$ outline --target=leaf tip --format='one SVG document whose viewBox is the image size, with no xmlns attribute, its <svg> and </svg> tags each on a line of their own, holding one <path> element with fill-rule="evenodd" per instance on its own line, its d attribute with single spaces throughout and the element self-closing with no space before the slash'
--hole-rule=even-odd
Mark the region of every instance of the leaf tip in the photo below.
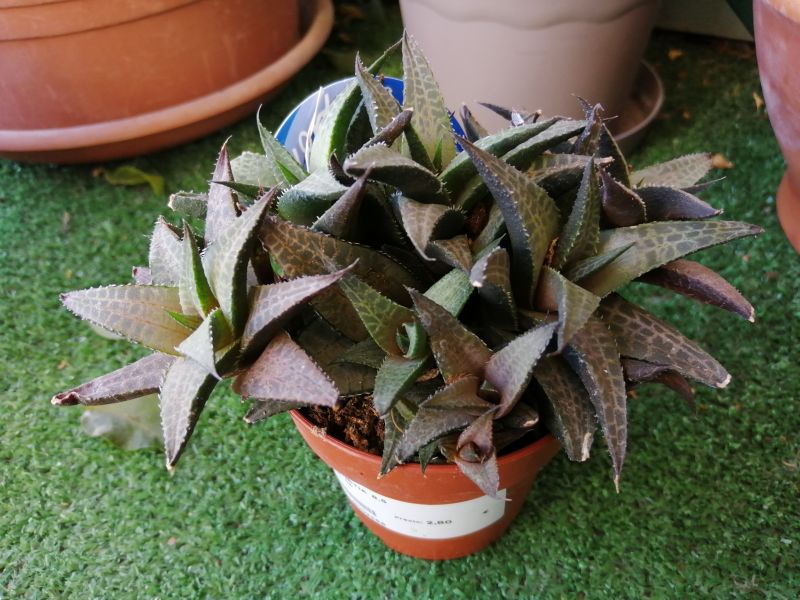
<svg viewBox="0 0 800 600">
<path fill-rule="evenodd" d="M 620 474 L 616 474 L 614 477 L 614 482 L 616 493 L 619 494 L 620 492 Z"/>
<path fill-rule="evenodd" d="M 726 373 L 726 377 L 721 382 L 716 385 L 717 388 L 722 389 L 726 388 L 730 383 L 732 379 L 732 376 L 728 373 Z"/>
<path fill-rule="evenodd" d="M 73 392 L 63 392 L 53 396 L 51 399 L 51 403 L 55 406 L 73 406 L 79 404 L 79 396 Z"/>
</svg>

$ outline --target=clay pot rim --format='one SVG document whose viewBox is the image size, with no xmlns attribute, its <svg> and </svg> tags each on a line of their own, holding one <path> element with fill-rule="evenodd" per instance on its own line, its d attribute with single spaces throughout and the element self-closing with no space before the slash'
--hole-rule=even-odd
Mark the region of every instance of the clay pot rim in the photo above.
<svg viewBox="0 0 800 600">
<path fill-rule="evenodd" d="M 310 60 L 324 43 L 333 26 L 334 12 L 332 0 L 312 0 L 313 6 L 309 23 L 301 39 L 281 57 L 254 74 L 231 85 L 211 93 L 189 101 L 139 115 L 97 123 L 59 128 L 28 130 L 0 130 L 0 148 L 4 152 L 28 152 L 76 149 L 123 142 L 186 127 L 247 103 L 284 83 Z"/>
<path fill-rule="evenodd" d="M 379 472 L 382 460 L 380 456 L 359 450 L 352 446 L 343 442 L 335 437 L 324 433 L 320 434 L 321 429 L 312 423 L 297 409 L 293 409 L 288 411 L 296 424 L 302 424 L 326 443 L 330 444 L 353 459 L 370 463 L 375 466 L 375 473 Z M 497 459 L 499 466 L 503 464 L 513 462 L 523 456 L 534 453 L 546 446 L 550 445 L 555 438 L 548 432 L 541 438 L 515 451 L 505 454 L 499 455 Z M 447 464 L 429 464 L 426 468 L 426 472 L 432 471 L 444 474 L 451 472 L 462 473 L 456 464 L 449 463 Z M 411 462 L 398 465 L 395 469 L 408 469 L 412 468 L 420 471 L 419 463 Z"/>
</svg>

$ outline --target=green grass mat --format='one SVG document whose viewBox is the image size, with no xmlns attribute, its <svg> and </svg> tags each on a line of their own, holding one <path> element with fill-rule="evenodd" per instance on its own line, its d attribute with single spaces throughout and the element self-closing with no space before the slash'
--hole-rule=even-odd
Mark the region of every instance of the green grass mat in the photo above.
<svg viewBox="0 0 800 600">
<path fill-rule="evenodd" d="M 784 166 L 764 111 L 756 109 L 752 93 L 760 91 L 755 58 L 748 46 L 657 33 L 648 54 L 667 84 L 665 111 L 632 161 L 638 167 L 682 153 L 706 150 L 723 153 L 736 166 L 704 196 L 732 218 L 764 225 L 765 235 L 706 253 L 703 261 L 722 272 L 751 299 L 759 314 L 754 326 L 713 308 L 701 308 L 663 292 L 648 305 L 699 339 L 734 375 L 726 392 L 700 389 L 696 415 L 674 394 L 646 387 L 631 404 L 629 452 L 619 496 L 614 492 L 609 459 L 599 439 L 590 462 L 576 466 L 560 456 L 541 475 L 523 513 L 501 541 L 478 555 L 445 563 L 422 562 L 389 552 L 354 517 L 330 471 L 307 450 L 285 415 L 250 429 L 241 421 L 245 410 L 232 393 L 217 394 L 203 415 L 196 434 L 176 474 L 168 476 L 159 451 L 126 452 L 80 433 L 78 409 L 56 409 L 48 403 L 53 393 L 130 361 L 142 352 L 126 343 L 98 339 L 80 322 L 59 308 L 58 292 L 129 279 L 131 265 L 146 262 L 148 229 L 166 202 L 145 188 L 115 188 L 92 174 L 93 166 L 63 167 L 0 163 L 0 598 L 611 598 L 796 598 L 800 590 L 800 380 L 797 375 L 800 260 L 781 234 L 774 212 L 774 193 Z M 205 139 L 168 152 L 127 162 L 164 175 L 169 190 L 204 188 L 220 144 L 230 135 L 234 153 L 258 145 L 253 118 Z M 320 56 L 263 110 L 269 127 L 319 83 L 345 75 Z M 358 29 L 360 40 L 369 37 L 372 53 L 401 32 L 397 13 L 390 10 L 387 24 Z M 669 49 L 683 50 L 683 56 L 669 61 Z"/>
</svg>

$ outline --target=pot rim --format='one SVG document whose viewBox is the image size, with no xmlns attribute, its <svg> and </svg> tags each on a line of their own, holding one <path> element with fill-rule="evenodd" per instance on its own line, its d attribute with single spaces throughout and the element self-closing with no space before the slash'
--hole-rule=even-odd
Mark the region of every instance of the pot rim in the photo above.
<svg viewBox="0 0 800 600">
<path fill-rule="evenodd" d="M 190 126 L 247 103 L 284 83 L 312 58 L 328 36 L 333 24 L 334 12 L 332 0 L 309 0 L 312 10 L 310 22 L 300 40 L 281 57 L 257 72 L 229 86 L 192 100 L 157 110 L 125 118 L 96 123 L 59 128 L 20 130 L 0 130 L 0 148 L 3 153 L 69 150 L 125 142 Z"/>
<path fill-rule="evenodd" d="M 293 419 L 306 427 L 325 442 L 333 446 L 338 450 L 357 460 L 368 462 L 375 466 L 375 472 L 379 474 L 382 457 L 377 455 L 362 451 L 324 432 L 310 421 L 297 408 L 288 411 Z M 550 433 L 546 433 L 543 437 L 514 451 L 497 457 L 498 465 L 513 462 L 522 457 L 536 452 L 551 444 L 555 437 Z M 457 465 L 453 463 L 445 464 L 430 464 L 426 466 L 426 473 L 431 470 L 435 472 L 444 473 L 456 471 L 461 472 Z M 413 462 L 407 462 L 397 466 L 392 470 L 413 468 L 419 470 L 419 463 Z"/>
</svg>

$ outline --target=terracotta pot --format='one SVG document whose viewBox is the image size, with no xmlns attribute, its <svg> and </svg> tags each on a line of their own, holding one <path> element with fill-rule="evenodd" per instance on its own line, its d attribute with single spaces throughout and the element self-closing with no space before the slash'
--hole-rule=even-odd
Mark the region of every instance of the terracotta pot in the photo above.
<svg viewBox="0 0 800 600">
<path fill-rule="evenodd" d="M 785 233 L 796 250 L 800 252 L 800 72 L 797 61 L 800 56 L 800 4 L 793 0 L 755 0 L 754 8 L 755 39 L 760 76 L 770 121 L 787 164 L 787 168 L 777 192 L 777 206 L 778 216 Z"/>
<path fill-rule="evenodd" d="M 400 0 L 405 28 L 416 37 L 431 64 L 448 106 L 457 108 L 464 102 L 472 108 L 478 100 L 533 110 L 540 109 L 547 115 L 583 116 L 573 93 L 602 104 L 609 115 L 619 115 L 623 111 L 659 8 L 659 0 L 560 0 L 506 0 L 500 3 L 481 0 Z M 481 107 L 475 107 L 475 115 L 490 129 L 500 129 L 505 121 Z"/>
<path fill-rule="evenodd" d="M 106 160 L 147 152 L 194 139 L 246 115 L 311 58 L 324 41 L 332 25 L 331 0 L 163 0 L 64 0 L 59 2 L 36 0 L 0 0 L 0 69 L 4 80 L 0 90 L 0 154 L 11 158 L 63 162 Z M 304 5 L 310 17 L 301 40 L 301 9 Z"/>
<path fill-rule="evenodd" d="M 495 500 L 486 496 L 454 465 L 430 465 L 423 476 L 419 464 L 407 464 L 398 467 L 378 480 L 381 457 L 360 451 L 326 434 L 314 426 L 298 411 L 290 411 L 297 428 L 310 447 L 335 473 L 353 509 L 361 521 L 389 547 L 403 554 L 431 560 L 458 558 L 477 552 L 499 538 L 518 514 L 539 470 L 551 460 L 559 450 L 559 443 L 550 435 L 498 459 L 502 492 L 507 500 Z"/>
</svg>

